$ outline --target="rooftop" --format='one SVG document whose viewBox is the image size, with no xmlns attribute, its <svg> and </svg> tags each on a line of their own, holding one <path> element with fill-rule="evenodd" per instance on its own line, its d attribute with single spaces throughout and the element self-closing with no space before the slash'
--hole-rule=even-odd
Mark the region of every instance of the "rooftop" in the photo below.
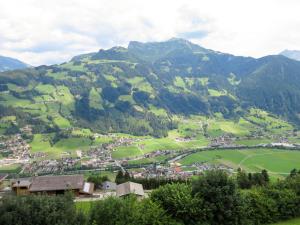
<svg viewBox="0 0 300 225">
<path fill-rule="evenodd" d="M 140 184 L 132 182 L 128 182 L 124 183 L 117 185 L 116 193 L 118 197 L 119 197 L 131 194 L 135 194 L 140 196 L 144 196 L 144 193 L 143 186 Z"/>
<path fill-rule="evenodd" d="M 72 189 L 82 189 L 84 185 L 84 179 L 83 175 L 66 175 L 64 176 L 46 176 L 34 177 L 31 185 L 30 190 L 31 192 L 40 191 L 48 191 Z"/>
</svg>

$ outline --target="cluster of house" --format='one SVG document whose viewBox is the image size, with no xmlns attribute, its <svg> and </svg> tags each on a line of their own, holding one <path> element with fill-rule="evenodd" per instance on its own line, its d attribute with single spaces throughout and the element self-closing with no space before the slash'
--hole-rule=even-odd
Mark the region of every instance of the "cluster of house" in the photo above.
<svg viewBox="0 0 300 225">
<path fill-rule="evenodd" d="M 14 135 L 5 140 L 0 143 L 0 151 L 5 154 L 6 154 L 8 158 L 17 159 L 29 159 L 30 157 L 30 152 L 31 146 L 22 138 L 20 134 L 16 134 L 18 135 Z"/>
<path fill-rule="evenodd" d="M 190 137 L 178 137 L 174 139 L 176 140 L 174 141 L 179 142 L 188 142 L 194 140 Z"/>
<path fill-rule="evenodd" d="M 23 173 L 28 174 L 47 174 L 63 172 L 68 170 L 72 170 L 80 161 L 78 158 L 74 158 L 68 157 L 66 158 L 59 159 L 53 160 L 47 160 L 35 161 L 29 164 L 25 164 L 23 167 Z"/>
<path fill-rule="evenodd" d="M 226 134 L 219 136 L 215 138 L 212 138 L 210 142 L 210 147 L 229 147 L 234 146 L 234 138 L 229 135 L 224 135 Z"/>
<path fill-rule="evenodd" d="M 195 163 L 190 166 L 197 168 L 196 171 L 199 173 L 201 173 L 205 171 L 214 170 L 221 170 L 225 171 L 229 173 L 233 173 L 234 171 L 234 169 L 226 165 L 220 164 L 201 163 Z"/>
<path fill-rule="evenodd" d="M 140 168 L 137 170 L 133 170 L 131 171 L 131 175 L 135 178 L 156 178 L 160 177 L 168 179 L 185 179 L 195 174 L 194 171 L 184 171 L 179 163 L 173 163 L 170 165 L 160 165 L 152 164 L 146 167 Z"/>
<path fill-rule="evenodd" d="M 32 126 L 31 125 L 27 125 L 21 128 L 20 129 L 21 132 L 27 134 L 31 135 L 32 133 Z"/>
<path fill-rule="evenodd" d="M 83 175 L 62 175 L 60 176 L 40 176 L 24 178 L 14 179 L 10 180 L 10 186 L 12 192 L 19 196 L 24 195 L 33 195 L 37 194 L 52 195 L 57 195 L 64 194 L 68 192 L 72 192 L 75 197 L 93 197 L 94 193 L 94 184 L 90 182 L 86 182 Z M 122 197 L 127 196 L 131 194 L 135 195 L 139 198 L 143 198 L 145 195 L 144 190 L 142 185 L 137 183 L 131 182 L 126 182 L 118 185 L 113 182 L 106 181 L 102 185 L 103 191 L 108 191 L 112 193 L 118 197 Z M 0 176 L 0 184 L 7 177 L 0 175 Z"/>
</svg>

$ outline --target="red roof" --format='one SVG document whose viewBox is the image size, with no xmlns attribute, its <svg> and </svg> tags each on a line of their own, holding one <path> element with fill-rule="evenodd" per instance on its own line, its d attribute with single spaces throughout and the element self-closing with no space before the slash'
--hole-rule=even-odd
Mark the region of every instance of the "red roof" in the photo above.
<svg viewBox="0 0 300 225">
<path fill-rule="evenodd" d="M 176 173 L 182 172 L 181 168 L 179 167 L 175 167 L 174 169 Z"/>
</svg>

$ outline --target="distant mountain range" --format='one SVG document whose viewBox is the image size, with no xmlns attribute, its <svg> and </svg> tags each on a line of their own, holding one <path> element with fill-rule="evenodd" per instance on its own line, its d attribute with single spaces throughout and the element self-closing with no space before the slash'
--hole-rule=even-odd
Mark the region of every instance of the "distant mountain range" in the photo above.
<svg viewBox="0 0 300 225">
<path fill-rule="evenodd" d="M 28 67 L 29 67 L 29 65 L 25 63 L 20 61 L 20 60 L 8 57 L 2 56 L 0 56 L 0 72 L 6 71 L 10 70 L 21 69 Z"/>
<path fill-rule="evenodd" d="M 284 50 L 284 51 L 280 53 L 280 54 L 285 56 L 291 59 L 297 60 L 300 61 L 300 51 L 298 50 Z"/>
<path fill-rule="evenodd" d="M 300 125 L 300 62 L 293 60 L 281 55 L 266 56 L 258 59 L 231 55 L 203 48 L 186 40 L 176 38 L 163 42 L 140 43 L 135 41 L 129 43 L 128 48 L 117 47 L 88 54 L 76 56 L 70 61 L 60 65 L 44 66 L 0 73 L 0 104 L 2 114 L 8 115 L 13 114 L 22 116 L 23 123 L 38 123 L 37 129 L 48 129 L 67 128 L 71 126 L 87 127 L 104 132 L 110 132 L 115 131 L 143 135 L 152 135 L 161 136 L 174 126 L 174 118 L 178 115 L 200 115 L 213 116 L 221 114 L 225 118 L 236 119 L 242 117 L 252 108 L 258 108 Z"/>
</svg>

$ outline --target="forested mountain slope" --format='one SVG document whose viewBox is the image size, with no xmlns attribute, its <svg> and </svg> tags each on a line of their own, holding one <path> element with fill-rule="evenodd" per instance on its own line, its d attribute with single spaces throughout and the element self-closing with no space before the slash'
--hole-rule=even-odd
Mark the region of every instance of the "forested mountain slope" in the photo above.
<svg viewBox="0 0 300 225">
<path fill-rule="evenodd" d="M 11 70 L 20 69 L 22 69 L 27 67 L 30 66 L 24 63 L 19 60 L 13 58 L 2 56 L 0 56 L 0 72 Z"/>
<path fill-rule="evenodd" d="M 130 42 L 128 48 L 116 47 L 106 50 L 74 57 L 71 61 L 58 65 L 44 66 L 0 73 L 0 94 L 1 116 L 16 115 L 20 126 L 32 123 L 38 132 L 69 128 L 76 126 L 81 127 L 88 127 L 103 132 L 121 132 L 142 135 L 166 136 L 168 130 L 176 127 L 176 115 L 201 115 L 212 116 L 220 112 L 224 118 L 235 119 L 245 116 L 251 108 L 259 108 L 299 125 L 300 99 L 300 62 L 289 59 L 283 56 L 268 56 L 258 59 L 247 57 L 241 57 L 209 50 L 182 39 L 172 39 L 165 42 L 154 42 L 150 43 Z"/>
</svg>

